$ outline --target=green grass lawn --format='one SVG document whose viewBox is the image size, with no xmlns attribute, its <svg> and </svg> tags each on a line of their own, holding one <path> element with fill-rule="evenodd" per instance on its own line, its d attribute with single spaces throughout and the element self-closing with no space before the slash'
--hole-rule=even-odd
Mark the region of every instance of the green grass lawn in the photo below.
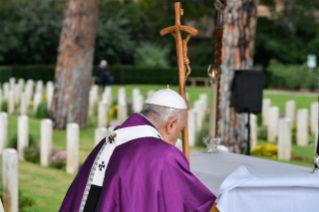
<svg viewBox="0 0 319 212">
<path fill-rule="evenodd" d="M 310 112 L 311 103 L 319 101 L 317 96 L 304 95 L 284 94 L 274 94 L 264 93 L 263 96 L 264 99 L 267 98 L 271 99 L 272 103 L 272 106 L 278 106 L 280 110 L 281 111 L 285 111 L 285 105 L 286 101 L 293 100 L 296 102 L 296 107 L 297 111 L 299 109 L 305 108 L 309 110 Z"/>
<path fill-rule="evenodd" d="M 62 171 L 50 168 L 44 168 L 39 165 L 30 163 L 31 162 L 19 161 L 19 187 L 27 193 L 35 197 L 36 201 L 36 209 L 39 211 L 54 212 L 58 211 L 67 190 L 75 176 L 67 174 Z M 80 159 L 83 163 L 94 147 L 94 131 L 97 119 L 90 116 L 88 129 L 81 130 L 80 135 Z M 316 101 L 316 97 L 297 95 L 264 94 L 264 98 L 268 98 L 272 99 L 272 105 L 279 106 L 281 110 L 284 110 L 285 101 L 292 99 L 296 100 L 297 104 L 297 108 L 310 108 L 310 103 Z M 147 91 L 152 89 L 155 90 L 168 87 L 165 85 L 129 85 L 125 86 L 128 99 L 132 96 L 132 89 L 139 87 L 145 100 L 147 96 Z M 53 135 L 53 145 L 58 150 L 66 150 L 66 130 L 54 130 Z M 40 120 L 33 118 L 32 110 L 29 110 L 30 114 L 29 123 L 29 131 L 39 143 L 40 141 Z M 191 103 L 198 99 L 200 94 L 205 93 L 208 95 L 208 104 L 210 101 L 209 88 L 187 88 Z M 298 155 L 302 155 L 309 158 L 313 158 L 313 148 L 307 147 L 302 148 L 295 145 L 293 145 L 293 151 Z M 9 138 L 13 133 L 17 131 L 17 115 L 10 115 L 8 125 L 9 130 L 8 134 Z M 299 161 L 282 161 L 284 162 L 311 167 L 312 167 L 312 164 Z M 115 98 L 116 97 L 118 88 L 123 86 L 112 86 L 112 93 Z M 202 150 L 204 146 L 197 146 L 199 147 L 190 148 L 193 150 Z M 178 91 L 178 86 L 170 86 L 171 89 Z M 266 143 L 260 140 L 260 144 L 266 144 Z M 274 159 L 262 157 L 264 158 L 273 160 Z M 0 161 L 0 169 L 2 164 Z"/>
</svg>

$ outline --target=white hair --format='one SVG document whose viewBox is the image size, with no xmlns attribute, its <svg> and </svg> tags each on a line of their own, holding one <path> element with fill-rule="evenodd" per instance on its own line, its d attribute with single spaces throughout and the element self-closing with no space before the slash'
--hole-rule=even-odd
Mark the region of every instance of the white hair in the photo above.
<svg viewBox="0 0 319 212">
<path fill-rule="evenodd" d="M 107 65 L 107 61 L 106 60 L 102 60 L 100 63 L 100 67 L 106 67 Z"/>
<path fill-rule="evenodd" d="M 143 115 L 147 117 L 151 117 L 156 123 L 158 126 L 162 126 L 163 125 L 171 118 L 175 116 L 177 117 L 177 122 L 179 123 L 182 119 L 184 117 L 185 113 L 186 110 L 182 109 L 178 109 L 162 106 L 161 106 L 150 104 L 145 103 L 144 102 L 143 107 L 140 113 Z"/>
</svg>

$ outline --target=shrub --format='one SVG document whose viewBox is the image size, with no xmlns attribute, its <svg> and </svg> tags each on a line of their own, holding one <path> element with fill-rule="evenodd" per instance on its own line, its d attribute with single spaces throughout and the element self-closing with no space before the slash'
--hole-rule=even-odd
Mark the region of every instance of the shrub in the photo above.
<svg viewBox="0 0 319 212">
<path fill-rule="evenodd" d="M 14 132 L 10 137 L 7 147 L 8 148 L 12 148 L 17 149 L 17 144 L 18 140 L 17 136 L 17 132 Z M 37 142 L 33 135 L 29 133 L 29 144 L 30 148 L 32 146 L 37 146 Z"/>
<path fill-rule="evenodd" d="M 169 47 L 167 46 L 162 47 L 156 44 L 148 42 L 141 42 L 139 46 L 136 48 L 134 58 L 135 56 L 135 63 L 140 66 L 145 67 L 167 67 L 169 66 L 167 58 L 168 58 L 168 54 L 170 51 Z"/>
<path fill-rule="evenodd" d="M 33 207 L 35 203 L 35 199 L 32 197 L 31 196 L 27 196 L 23 191 L 19 189 L 18 194 L 19 192 L 19 198 L 18 196 L 19 202 L 19 212 L 37 212 Z M 0 187 L 0 198 L 3 199 L 3 187 Z"/>
<path fill-rule="evenodd" d="M 258 127 L 258 135 L 257 133 L 258 140 L 265 140 L 266 142 L 267 138 L 267 127 Z"/>
<path fill-rule="evenodd" d="M 276 145 L 266 145 L 262 146 L 258 145 L 259 146 L 255 146 L 257 147 L 251 151 L 251 154 L 254 155 L 258 156 L 262 156 L 273 157 L 271 158 L 275 159 L 277 158 L 277 154 L 278 148 Z"/>
<path fill-rule="evenodd" d="M 60 151 L 56 153 L 52 156 L 51 161 L 51 167 L 59 169 L 65 169 L 66 165 L 66 163 L 67 153 L 64 151 Z"/>
<path fill-rule="evenodd" d="M 8 105 L 6 101 L 3 101 L 1 105 L 1 111 L 7 111 L 8 109 Z"/>
<path fill-rule="evenodd" d="M 312 71 L 309 70 L 306 65 L 284 65 L 276 61 L 271 61 L 268 69 L 270 73 L 270 86 L 276 88 L 284 88 L 289 89 L 298 90 L 302 88 L 304 89 L 315 90 L 317 87 L 317 76 L 319 72 L 319 69 L 317 68 Z"/>
<path fill-rule="evenodd" d="M 25 160 L 30 162 L 39 164 L 40 162 L 40 149 L 38 145 L 38 147 L 34 146 L 29 146 L 24 149 L 24 156 Z"/>
<path fill-rule="evenodd" d="M 38 106 L 36 113 L 36 118 L 39 119 L 43 119 L 48 118 L 48 114 L 47 103 L 48 105 L 47 101 L 41 101 L 41 102 Z"/>
</svg>

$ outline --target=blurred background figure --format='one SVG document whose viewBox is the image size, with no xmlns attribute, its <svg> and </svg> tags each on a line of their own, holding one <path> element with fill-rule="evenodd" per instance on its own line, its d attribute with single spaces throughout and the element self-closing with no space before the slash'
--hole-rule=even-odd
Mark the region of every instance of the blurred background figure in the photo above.
<svg viewBox="0 0 319 212">
<path fill-rule="evenodd" d="M 96 84 L 97 84 L 102 87 L 102 88 L 106 86 L 106 85 L 111 86 L 112 82 L 113 82 L 113 78 L 110 74 L 110 72 L 108 68 L 108 65 L 106 60 L 102 60 L 100 63 L 99 67 L 97 69 L 96 80 Z"/>
</svg>

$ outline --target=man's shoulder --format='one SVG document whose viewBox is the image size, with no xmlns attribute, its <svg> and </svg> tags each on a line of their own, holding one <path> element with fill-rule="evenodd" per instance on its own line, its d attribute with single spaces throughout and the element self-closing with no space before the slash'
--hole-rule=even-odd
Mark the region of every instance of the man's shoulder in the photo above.
<svg viewBox="0 0 319 212">
<path fill-rule="evenodd" d="M 146 138 L 141 138 L 135 139 L 124 144 L 120 145 L 116 148 L 119 151 L 124 151 L 129 149 L 136 152 L 141 152 L 141 153 L 145 152 L 145 153 L 154 155 L 163 159 L 181 158 L 185 157 L 183 153 L 176 147 L 158 138 L 154 137 L 144 137 Z"/>
</svg>

